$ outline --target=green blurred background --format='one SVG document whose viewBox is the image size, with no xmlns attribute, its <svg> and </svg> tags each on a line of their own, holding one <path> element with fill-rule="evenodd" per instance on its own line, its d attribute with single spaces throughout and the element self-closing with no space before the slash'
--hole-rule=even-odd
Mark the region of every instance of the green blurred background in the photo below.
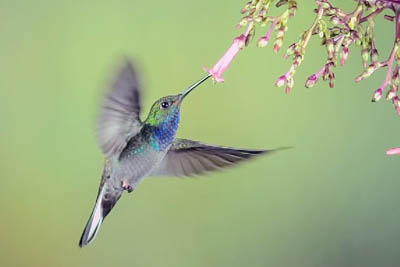
<svg viewBox="0 0 400 267">
<path fill-rule="evenodd" d="M 356 85 L 352 80 L 362 71 L 359 50 L 352 50 L 347 67 L 337 69 L 337 85 L 332 90 L 323 82 L 310 89 L 303 88 L 304 80 L 325 62 L 325 52 L 316 39 L 311 43 L 291 94 L 286 95 L 283 89 L 273 87 L 273 81 L 288 69 L 290 62 L 282 60 L 283 50 L 276 56 L 270 47 L 259 49 L 254 44 L 241 52 L 225 76 L 225 84 L 206 82 L 183 103 L 179 135 L 210 143 L 249 148 L 272 148 L 289 145 L 295 147 L 224 172 L 197 179 L 146 179 L 133 194 L 125 196 L 105 222 L 96 241 L 83 249 L 78 248 L 78 241 L 93 205 L 102 169 L 103 158 L 95 137 L 95 121 L 101 93 L 124 56 L 138 59 L 145 87 L 144 114 L 158 97 L 179 92 L 205 74 L 201 66 L 212 66 L 239 33 L 234 27 L 239 19 L 243 1 L 131 1 L 22 1 L 0 0 L 0 102 L 0 170 L 0 266 L 297 266 L 400 266 L 400 183 L 398 170 L 400 156 L 385 157 L 385 149 L 400 145 L 400 123 L 392 105 L 384 100 L 374 104 L 370 102 L 372 94 L 385 77 L 385 70 Z M 300 1 L 298 13 L 290 23 L 284 46 L 290 45 L 311 22 L 313 1 Z M 377 38 L 382 58 L 387 56 L 393 41 L 393 24 L 380 18 L 377 24 Z M 338 1 L 347 10 L 354 6 L 354 1 Z"/>
</svg>

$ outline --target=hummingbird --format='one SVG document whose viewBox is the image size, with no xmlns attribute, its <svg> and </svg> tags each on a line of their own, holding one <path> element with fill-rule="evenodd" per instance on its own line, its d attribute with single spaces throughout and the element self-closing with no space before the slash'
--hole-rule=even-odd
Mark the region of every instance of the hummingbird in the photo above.
<svg viewBox="0 0 400 267">
<path fill-rule="evenodd" d="M 181 104 L 188 94 L 199 85 L 211 76 L 207 75 L 180 94 L 162 97 L 153 104 L 146 119 L 142 121 L 140 117 L 142 91 L 136 70 L 131 62 L 127 60 L 117 74 L 115 81 L 110 87 L 104 98 L 100 111 L 97 126 L 98 143 L 105 157 L 103 172 L 94 208 L 84 230 L 79 243 L 80 247 L 86 246 L 95 238 L 104 219 L 110 212 L 125 191 L 129 193 L 133 191 L 146 176 L 194 176 L 228 167 L 262 154 L 268 153 L 275 150 L 263 150 L 241 149 L 211 145 L 187 139 L 180 139 L 175 137 L 179 125 Z"/>
</svg>

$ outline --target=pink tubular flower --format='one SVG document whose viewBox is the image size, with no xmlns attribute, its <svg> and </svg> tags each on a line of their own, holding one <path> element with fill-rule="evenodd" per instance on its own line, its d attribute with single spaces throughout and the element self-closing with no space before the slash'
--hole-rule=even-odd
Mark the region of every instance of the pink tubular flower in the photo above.
<svg viewBox="0 0 400 267">
<path fill-rule="evenodd" d="M 245 45 L 246 36 L 242 34 L 239 37 L 235 38 L 231 46 L 220 59 L 211 69 L 204 68 L 205 71 L 212 75 L 212 76 L 216 82 L 224 82 L 224 79 L 222 77 L 223 74 L 228 68 L 238 53 Z"/>
<path fill-rule="evenodd" d="M 393 148 L 386 151 L 387 156 L 388 155 L 391 155 L 400 154 L 400 147 L 395 147 L 397 148 Z"/>
</svg>

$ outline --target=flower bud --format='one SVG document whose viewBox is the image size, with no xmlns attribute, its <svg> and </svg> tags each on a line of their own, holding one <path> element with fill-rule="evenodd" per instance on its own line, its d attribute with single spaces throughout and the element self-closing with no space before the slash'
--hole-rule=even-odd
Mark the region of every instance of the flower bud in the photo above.
<svg viewBox="0 0 400 267">
<path fill-rule="evenodd" d="M 264 36 L 260 38 L 259 39 L 257 44 L 259 48 L 260 46 L 260 48 L 263 47 L 267 46 L 269 39 L 267 36 Z"/>
<path fill-rule="evenodd" d="M 382 96 L 383 92 L 383 90 L 384 89 L 380 88 L 376 90 L 373 95 L 372 102 L 376 102 L 380 100 Z"/>
<path fill-rule="evenodd" d="M 324 1 L 317 0 L 316 2 L 321 8 L 325 9 L 329 9 L 331 7 L 330 4 Z"/>
<path fill-rule="evenodd" d="M 349 54 L 349 48 L 347 47 L 343 47 L 342 51 L 341 52 L 341 56 L 340 61 L 341 59 L 341 65 L 344 66 L 347 61 Z"/>
<path fill-rule="evenodd" d="M 369 57 L 368 49 L 362 49 L 362 61 L 364 68 L 366 67 L 368 63 Z"/>
<path fill-rule="evenodd" d="M 275 81 L 275 85 L 278 87 L 280 87 L 284 85 L 287 81 L 286 75 L 283 75 L 281 76 Z"/>
<path fill-rule="evenodd" d="M 248 24 L 248 20 L 247 17 L 248 16 L 244 17 L 239 21 L 238 26 L 242 27 L 247 25 Z"/>
<path fill-rule="evenodd" d="M 245 6 L 242 8 L 241 13 L 243 14 L 247 12 L 250 8 L 252 1 L 248 1 L 250 2 L 247 2 Z"/>
<path fill-rule="evenodd" d="M 386 15 L 384 15 L 384 19 L 388 20 L 389 21 L 394 21 L 394 16 Z"/>
<path fill-rule="evenodd" d="M 294 85 L 294 80 L 295 79 L 291 78 L 289 80 L 288 78 L 286 89 L 285 87 L 285 91 L 287 94 L 290 93 L 290 92 Z"/>
<path fill-rule="evenodd" d="M 296 46 L 296 43 L 294 43 L 290 45 L 287 50 L 285 56 L 284 54 L 284 59 L 286 59 L 292 55 L 294 54 Z"/>
<path fill-rule="evenodd" d="M 378 53 L 377 49 L 372 49 L 371 52 L 371 56 L 370 54 L 372 62 L 377 62 L 378 60 Z"/>
<path fill-rule="evenodd" d="M 396 95 L 397 91 L 397 86 L 393 84 L 390 86 L 390 90 L 388 91 L 386 95 L 386 99 L 389 100 L 393 99 Z"/>
<path fill-rule="evenodd" d="M 289 17 L 293 17 L 296 13 L 297 9 L 297 3 L 295 1 L 291 1 L 289 5 Z"/>
<path fill-rule="evenodd" d="M 282 47 L 283 41 L 281 39 L 277 39 L 274 44 L 274 51 L 275 53 L 279 52 L 281 45 Z"/>
<path fill-rule="evenodd" d="M 331 58 L 333 57 L 333 54 L 335 49 L 333 39 L 327 39 L 326 42 L 326 46 L 328 53 L 328 57 Z"/>
<path fill-rule="evenodd" d="M 278 1 L 278 3 L 276 5 L 276 7 L 280 8 L 279 7 L 285 4 L 287 4 L 288 0 L 282 0 Z"/>
<path fill-rule="evenodd" d="M 319 77 L 315 74 L 313 74 L 310 76 L 309 77 L 306 82 L 305 85 L 306 88 L 310 88 L 314 86 L 318 80 Z"/>
<path fill-rule="evenodd" d="M 329 84 L 330 88 L 333 88 L 334 87 L 334 83 L 336 79 L 335 74 L 336 73 L 330 72 L 328 76 L 329 80 Z"/>
</svg>

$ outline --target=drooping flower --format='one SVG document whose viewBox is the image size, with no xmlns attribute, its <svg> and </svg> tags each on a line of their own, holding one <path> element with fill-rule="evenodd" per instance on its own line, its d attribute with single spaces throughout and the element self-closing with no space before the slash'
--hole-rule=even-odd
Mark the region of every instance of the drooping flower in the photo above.
<svg viewBox="0 0 400 267">
<path fill-rule="evenodd" d="M 212 75 L 213 79 L 217 82 L 224 82 L 224 79 L 222 77 L 223 73 L 228 69 L 233 60 L 241 49 L 245 46 L 246 36 L 243 34 L 236 38 L 235 38 L 231 46 L 230 47 L 215 65 L 210 69 L 204 68 L 205 71 Z"/>
</svg>

